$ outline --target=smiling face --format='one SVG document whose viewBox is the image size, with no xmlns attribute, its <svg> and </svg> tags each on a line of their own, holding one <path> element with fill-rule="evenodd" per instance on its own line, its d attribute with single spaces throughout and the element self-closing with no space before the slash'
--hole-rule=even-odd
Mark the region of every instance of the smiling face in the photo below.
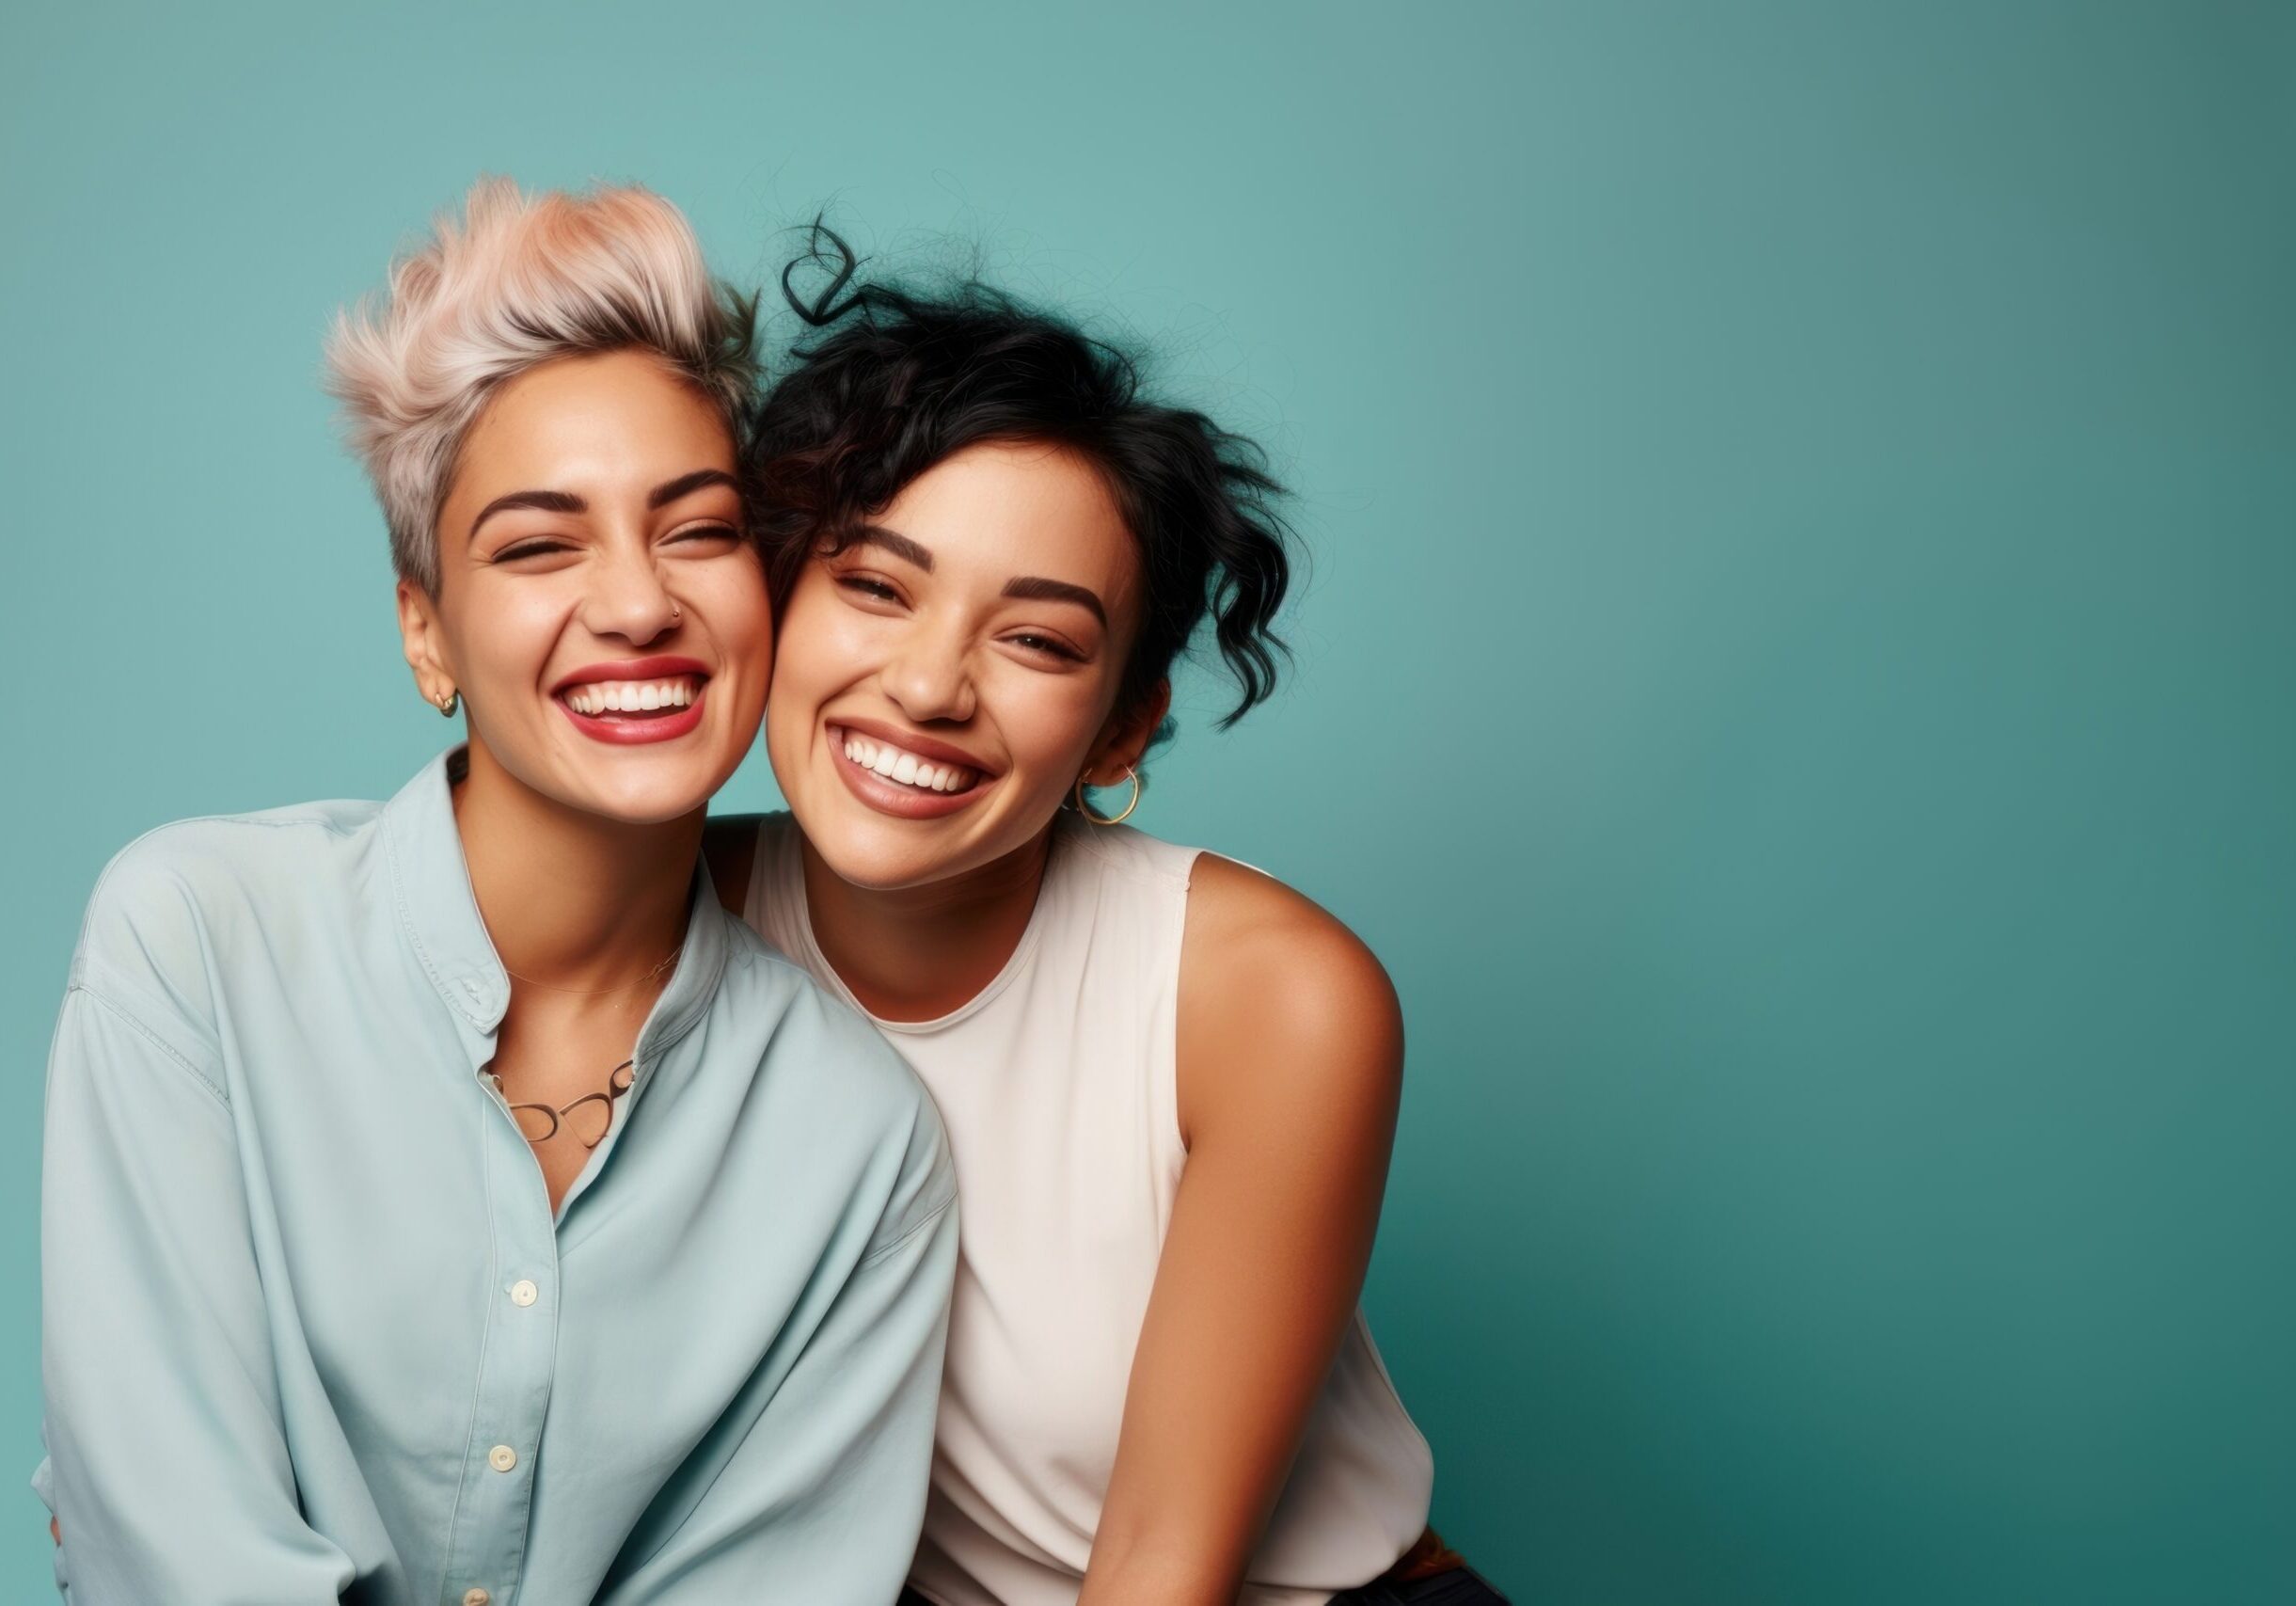
<svg viewBox="0 0 2296 1606">
<path fill-rule="evenodd" d="M 762 718 L 773 634 L 760 562 L 743 532 L 732 438 L 717 409 L 653 356 L 634 350 L 548 361 L 504 384 L 468 433 L 437 524 L 441 579 L 435 596 L 403 580 L 399 610 L 408 660 L 427 698 L 459 691 L 468 714 L 474 770 L 482 755 L 530 790 L 569 809 L 638 825 L 677 819 L 698 810 L 741 762 Z"/>
<path fill-rule="evenodd" d="M 955 879 L 1027 847 L 1047 826 L 1082 772 L 1102 785 L 1137 758 L 1163 708 L 1116 710 L 1116 697 L 1137 628 L 1139 567 L 1132 537 L 1099 472 L 1071 453 L 1034 443 L 998 444 L 960 450 L 910 483 L 844 552 L 811 560 L 793 585 L 783 618 L 766 732 L 775 775 L 806 838 L 838 877 L 856 885 L 887 890 Z"/>
</svg>

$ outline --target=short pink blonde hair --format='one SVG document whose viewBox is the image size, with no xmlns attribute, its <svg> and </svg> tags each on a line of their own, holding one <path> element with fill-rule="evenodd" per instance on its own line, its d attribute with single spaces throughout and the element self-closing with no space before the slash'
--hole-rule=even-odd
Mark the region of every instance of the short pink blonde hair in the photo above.
<svg viewBox="0 0 2296 1606">
<path fill-rule="evenodd" d="M 387 294 L 340 312 L 326 345 L 327 389 L 341 403 L 349 443 L 363 461 L 385 511 L 397 574 L 435 593 L 440 574 L 435 523 L 456 468 L 462 442 L 498 387 L 527 370 L 561 357 L 629 348 L 652 350 L 719 405 L 738 438 L 756 392 L 755 304 L 712 279 L 692 230 L 675 205 L 641 187 L 622 185 L 526 194 L 507 179 L 487 178 L 468 191 L 461 222 L 442 214 L 423 246 L 393 262 Z"/>
</svg>

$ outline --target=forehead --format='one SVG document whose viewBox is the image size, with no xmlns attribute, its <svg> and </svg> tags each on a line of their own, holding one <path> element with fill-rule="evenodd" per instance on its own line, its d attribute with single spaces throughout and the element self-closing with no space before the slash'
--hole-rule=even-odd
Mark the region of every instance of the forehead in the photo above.
<svg viewBox="0 0 2296 1606">
<path fill-rule="evenodd" d="M 504 383 L 465 437 L 449 501 L 504 488 L 603 489 L 623 481 L 649 487 L 671 475 L 700 467 L 733 468 L 734 442 L 717 408 L 692 386 L 650 354 L 622 351 L 552 359 Z"/>
<path fill-rule="evenodd" d="M 1073 452 L 1040 442 L 974 444 L 950 455 L 904 487 L 876 520 L 932 550 L 935 576 L 1000 586 L 1012 576 L 1049 578 L 1088 587 L 1113 602 L 1130 596 L 1139 565 L 1134 543 L 1114 497 L 1098 469 Z"/>
</svg>

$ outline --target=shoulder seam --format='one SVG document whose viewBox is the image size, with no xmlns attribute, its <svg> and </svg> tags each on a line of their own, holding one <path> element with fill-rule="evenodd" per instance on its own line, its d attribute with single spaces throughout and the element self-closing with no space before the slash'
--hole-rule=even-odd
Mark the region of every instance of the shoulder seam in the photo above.
<svg viewBox="0 0 2296 1606">
<path fill-rule="evenodd" d="M 75 982 L 68 991 L 81 994 L 163 1055 L 188 1074 L 225 1109 L 230 1109 L 230 1101 L 225 1090 L 181 1052 L 122 1006 L 83 982 Z"/>
<path fill-rule="evenodd" d="M 333 822 L 321 815 L 283 815 L 274 818 L 265 813 L 228 814 L 218 813 L 186 818 L 156 824 L 136 835 L 109 857 L 97 876 L 87 905 L 87 914 L 91 916 L 107 885 L 119 874 L 130 854 L 146 842 L 182 829 L 212 824 L 262 828 L 309 827 L 332 828 Z"/>
<path fill-rule="evenodd" d="M 1105 869 L 1139 883 L 1188 888 L 1196 858 L 1212 851 L 1171 843 L 1144 832 L 1137 834 L 1157 845 L 1156 851 L 1119 850 L 1116 841 L 1101 835 L 1102 828 L 1085 826 L 1076 828 L 1075 842 Z M 1161 861 L 1161 851 L 1187 855 L 1186 863 L 1174 866 Z"/>
<path fill-rule="evenodd" d="M 284 811 L 263 810 L 237 814 L 218 813 L 188 817 L 162 822 L 148 828 L 132 838 L 111 857 L 115 864 L 146 841 L 178 830 L 205 825 L 219 825 L 268 829 L 317 826 L 331 829 L 337 823 L 324 815 L 290 813 Z M 292 806 L 306 808 L 315 805 L 308 804 Z"/>
</svg>

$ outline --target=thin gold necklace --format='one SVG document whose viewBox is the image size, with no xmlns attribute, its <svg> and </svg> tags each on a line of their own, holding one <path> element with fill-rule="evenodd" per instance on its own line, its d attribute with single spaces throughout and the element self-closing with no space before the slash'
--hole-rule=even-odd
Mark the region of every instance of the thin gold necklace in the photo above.
<svg viewBox="0 0 2296 1606">
<path fill-rule="evenodd" d="M 604 996 L 637 987 L 657 977 L 674 963 L 682 952 L 682 943 L 650 969 L 634 979 L 604 989 L 578 989 L 546 982 L 522 975 L 504 965 L 503 969 L 512 978 L 544 990 L 581 996 Z"/>
<path fill-rule="evenodd" d="M 634 1058 L 625 1058 L 610 1073 L 606 1090 L 584 1095 L 567 1105 L 556 1108 L 542 1104 L 505 1102 L 516 1124 L 530 1146 L 538 1146 L 555 1137 L 562 1129 L 562 1118 L 569 1118 L 594 1104 L 603 1106 L 604 1116 L 594 1137 L 576 1132 L 586 1148 L 594 1149 L 610 1126 L 614 1106 L 634 1083 Z M 676 961 L 682 951 L 682 944 L 636 979 L 605 989 L 574 989 L 524 977 L 503 965 L 505 972 L 515 979 L 546 990 L 578 996 L 603 996 L 630 990 L 659 976 Z M 502 1089 L 499 1075 L 494 1080 L 499 1092 Z"/>
<path fill-rule="evenodd" d="M 538 1146 L 556 1137 L 562 1129 L 570 1128 L 586 1149 L 595 1149 L 610 1128 L 616 1104 L 633 1087 L 635 1074 L 634 1059 L 625 1059 L 610 1073 L 606 1089 L 586 1094 L 561 1107 L 530 1103 L 508 1105 L 515 1122 L 530 1146 Z M 586 1108 L 594 1104 L 602 1106 L 603 1115 L 591 1114 Z M 583 1136 L 583 1127 L 595 1125 L 595 1136 Z M 578 1124 L 575 1120 L 578 1111 L 585 1112 Z"/>
</svg>

